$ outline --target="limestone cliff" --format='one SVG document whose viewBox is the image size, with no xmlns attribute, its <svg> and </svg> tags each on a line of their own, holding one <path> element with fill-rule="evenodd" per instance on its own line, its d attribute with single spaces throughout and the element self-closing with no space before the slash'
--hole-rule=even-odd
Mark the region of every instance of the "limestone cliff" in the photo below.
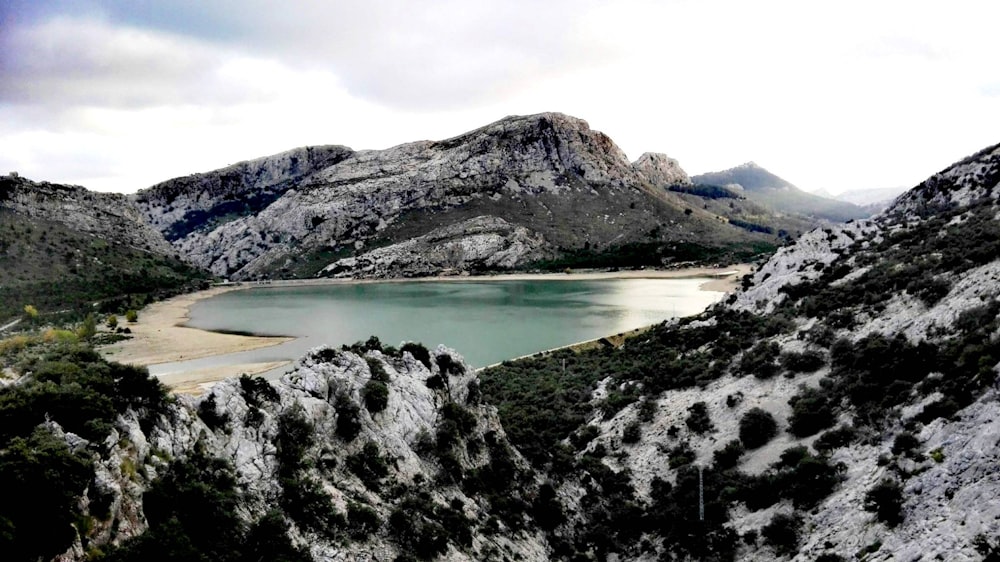
<svg viewBox="0 0 1000 562">
<path fill-rule="evenodd" d="M 380 255 L 364 256 L 368 251 L 401 243 L 473 220 L 502 220 L 541 243 L 516 258 L 490 267 L 526 264 L 541 257 L 553 257 L 571 249 L 609 248 L 630 243 L 687 242 L 715 248 L 775 238 L 745 231 L 709 215 L 684 213 L 687 203 L 661 188 L 662 182 L 683 182 L 687 177 L 676 163 L 663 155 L 645 155 L 633 165 L 608 136 L 591 129 L 585 121 L 557 113 L 510 117 L 450 139 L 409 143 L 384 150 L 351 151 L 338 146 L 298 150 L 297 168 L 286 153 L 215 172 L 173 180 L 140 192 L 135 199 L 151 223 L 157 226 L 187 259 L 224 277 L 311 276 L 337 261 L 333 269 L 346 273 L 347 264 L 380 263 Z M 366 266 L 351 272 L 355 275 L 398 275 L 402 269 L 376 271 Z M 471 260 L 450 262 L 460 270 L 486 265 L 473 255 Z M 427 274 L 425 263 L 406 275 Z M 508 247 L 521 244 L 510 239 L 503 244 Z M 358 261 L 339 261 L 354 256 Z"/>
</svg>

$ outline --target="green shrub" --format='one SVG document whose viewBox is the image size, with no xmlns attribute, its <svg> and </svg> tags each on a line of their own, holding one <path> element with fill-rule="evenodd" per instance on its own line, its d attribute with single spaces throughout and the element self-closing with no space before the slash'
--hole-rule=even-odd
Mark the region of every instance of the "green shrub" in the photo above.
<svg viewBox="0 0 1000 562">
<path fill-rule="evenodd" d="M 696 402 L 690 406 L 688 410 L 689 414 L 685 421 L 688 428 L 695 433 L 702 434 L 709 432 L 714 431 L 714 427 L 710 419 L 706 402 Z"/>
<path fill-rule="evenodd" d="M 370 371 L 372 380 L 384 383 L 390 382 L 390 378 L 381 361 L 367 356 L 365 359 Z"/>
<path fill-rule="evenodd" d="M 792 407 L 792 413 L 789 419 L 789 432 L 798 437 L 807 437 L 831 426 L 835 420 L 834 413 L 825 393 L 817 389 L 803 387 L 798 393 L 790 399 L 789 403 Z"/>
<path fill-rule="evenodd" d="M 767 379 L 773 377 L 777 372 L 778 368 L 776 362 L 779 356 L 780 348 L 777 343 L 770 341 L 764 341 L 759 343 L 744 354 L 738 366 L 737 371 L 742 374 L 751 374 L 760 379 Z"/>
<path fill-rule="evenodd" d="M 847 426 L 843 426 L 838 428 L 826 431 L 822 434 L 813 442 L 813 446 L 818 452 L 827 453 L 835 449 L 843 447 L 849 444 L 856 439 L 858 433 L 853 427 Z"/>
<path fill-rule="evenodd" d="M 809 373 L 817 371 L 825 365 L 825 360 L 822 354 L 813 350 L 808 350 L 801 353 L 791 352 L 782 353 L 780 357 L 780 362 L 783 368 L 793 373 Z"/>
<path fill-rule="evenodd" d="M 633 444 L 638 442 L 641 438 L 641 426 L 636 420 L 626 425 L 623 431 L 622 438 L 622 442 L 626 444 Z"/>
<path fill-rule="evenodd" d="M 741 418 L 739 424 L 739 438 L 745 448 L 752 449 L 759 448 L 771 440 L 777 433 L 777 424 L 772 415 L 765 410 L 755 407 L 746 412 Z"/>
<path fill-rule="evenodd" d="M 349 442 L 354 440 L 360 432 L 361 428 L 360 417 L 360 409 L 356 403 L 347 395 L 342 393 L 338 395 L 335 406 L 337 413 L 337 419 L 335 432 L 340 437 Z"/>
<path fill-rule="evenodd" d="M 269 403 L 275 403 L 280 400 L 280 396 L 275 388 L 267 380 L 260 377 L 252 377 L 243 373 L 239 379 L 242 396 L 249 405 L 260 408 Z"/>
<path fill-rule="evenodd" d="M 376 443 L 367 441 L 360 452 L 349 456 L 345 459 L 346 467 L 362 481 L 366 487 L 374 491 L 379 491 L 382 481 L 388 474 L 388 465 L 381 453 Z"/>
<path fill-rule="evenodd" d="M 762 528 L 761 533 L 764 539 L 764 543 L 774 548 L 775 552 L 780 555 L 791 555 L 796 553 L 798 549 L 799 535 L 799 529 L 801 525 L 801 520 L 798 516 L 779 513 L 773 516 L 770 522 Z"/>
<path fill-rule="evenodd" d="M 876 518 L 890 527 L 894 527 L 903 521 L 902 508 L 903 500 L 902 488 L 899 483 L 893 480 L 887 479 L 882 481 L 866 493 L 864 500 L 864 510 L 876 513 Z"/>
<path fill-rule="evenodd" d="M 348 526 L 348 531 L 352 538 L 358 540 L 367 538 L 370 535 L 378 531 L 381 526 L 381 521 L 375 510 L 366 505 L 352 502 L 348 504 L 347 522 Z"/>
<path fill-rule="evenodd" d="M 82 515 L 79 509 L 79 500 L 92 477 L 91 461 L 88 454 L 71 452 L 65 442 L 43 427 L 38 427 L 26 438 L 16 437 L 6 443 L 0 454 L 0 481 L 5 483 L 3 500 L 0 504 L 0 545 L 5 557 L 15 560 L 50 559 L 68 549 L 76 534 L 72 525 Z"/>
<path fill-rule="evenodd" d="M 672 468 L 677 468 L 691 463 L 696 459 L 696 455 L 694 451 L 687 442 L 683 442 L 669 450 L 669 466 Z"/>
<path fill-rule="evenodd" d="M 413 358 L 421 363 L 429 370 L 431 369 L 431 358 L 429 350 L 420 343 L 408 342 L 403 344 L 400 348 L 400 353 L 410 353 L 413 357 Z"/>
<path fill-rule="evenodd" d="M 437 364 L 442 375 L 446 376 L 451 375 L 461 375 L 465 373 L 465 369 L 464 365 L 456 361 L 448 354 L 441 354 L 436 357 Z"/>
<path fill-rule="evenodd" d="M 891 450 L 894 455 L 898 455 L 913 456 L 920 446 L 920 441 L 915 435 L 907 431 L 903 431 L 895 436 Z"/>
<path fill-rule="evenodd" d="M 745 450 L 743 444 L 738 440 L 731 440 L 721 449 L 713 453 L 714 466 L 716 470 L 724 470 L 735 467 L 738 463 L 740 458 Z"/>
<path fill-rule="evenodd" d="M 373 414 L 383 411 L 387 407 L 389 391 L 387 385 L 383 382 L 372 379 L 363 388 L 362 393 L 365 403 L 365 407 Z"/>
<path fill-rule="evenodd" d="M 222 428 L 228 423 L 230 418 L 227 412 L 219 413 L 215 394 L 210 394 L 198 404 L 198 414 L 201 419 L 210 429 L 215 430 Z"/>
</svg>

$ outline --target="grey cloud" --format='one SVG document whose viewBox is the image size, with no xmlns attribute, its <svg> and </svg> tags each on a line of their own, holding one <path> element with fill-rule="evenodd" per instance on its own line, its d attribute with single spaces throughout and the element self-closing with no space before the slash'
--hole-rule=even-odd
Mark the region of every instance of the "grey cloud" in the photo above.
<svg viewBox="0 0 1000 562">
<path fill-rule="evenodd" d="M 526 0 L 492 3 L 461 1 L 414 2 L 387 0 L 360 3 L 303 1 L 276 4 L 262 0 L 223 0 L 211 3 L 188 1 L 166 3 L 104 2 L 92 12 L 122 34 L 122 28 L 160 31 L 160 37 L 174 37 L 179 41 L 177 52 L 134 51 L 125 37 L 111 44 L 98 34 L 67 37 L 39 34 L 38 30 L 52 30 L 51 24 L 11 34 L 16 43 L 4 51 L 20 53 L 10 61 L 15 79 L 0 87 L 0 100 L 46 100 L 97 101 L 113 104 L 142 104 L 163 100 L 235 95 L 233 86 L 213 79 L 222 56 L 215 49 L 277 59 L 287 66 L 331 71 L 354 96 L 403 109 L 457 108 L 498 98 L 507 91 L 572 68 L 588 65 L 610 56 L 597 39 L 580 36 L 578 15 L 590 5 L 590 1 L 533 2 Z"/>
<path fill-rule="evenodd" d="M 110 26 L 98 21 L 60 18 L 33 26 L 18 28 L 0 38 L 3 78 L 0 82 L 0 101 L 17 104 L 49 106 L 54 109 L 77 106 L 129 108 L 165 105 L 212 103 L 221 104 L 251 99 L 265 99 L 274 92 L 248 89 L 242 84 L 234 84 L 219 73 L 233 54 L 224 50 L 207 48 L 189 40 L 141 30 Z"/>
</svg>

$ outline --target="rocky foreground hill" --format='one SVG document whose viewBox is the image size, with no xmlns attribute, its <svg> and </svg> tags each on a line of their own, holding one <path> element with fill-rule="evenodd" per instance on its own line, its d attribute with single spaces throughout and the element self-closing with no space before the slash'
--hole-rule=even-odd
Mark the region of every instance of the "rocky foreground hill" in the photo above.
<svg viewBox="0 0 1000 562">
<path fill-rule="evenodd" d="M 238 164 L 220 170 L 174 179 L 139 192 L 135 199 L 147 221 L 158 229 L 187 259 L 217 275 L 237 279 L 318 275 L 384 277 L 420 275 L 430 272 L 500 270 L 569 258 L 585 265 L 602 264 L 619 255 L 643 255 L 650 265 L 681 261 L 745 257 L 803 231 L 804 222 L 759 209 L 743 218 L 684 199 L 666 188 L 691 183 L 677 162 L 661 154 L 645 154 L 632 164 L 608 136 L 591 129 L 585 121 L 557 113 L 535 115 L 510 117 L 450 139 L 409 143 L 385 150 L 354 151 L 340 146 L 309 147 Z"/>
</svg>

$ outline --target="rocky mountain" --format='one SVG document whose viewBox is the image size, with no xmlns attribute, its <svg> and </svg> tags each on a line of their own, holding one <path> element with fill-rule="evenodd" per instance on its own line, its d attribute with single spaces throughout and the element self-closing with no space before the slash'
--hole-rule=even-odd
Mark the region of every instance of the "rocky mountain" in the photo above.
<svg viewBox="0 0 1000 562">
<path fill-rule="evenodd" d="M 585 121 L 558 113 L 507 118 L 448 140 L 414 142 L 383 150 L 352 151 L 342 147 L 308 148 L 240 164 L 222 170 L 171 180 L 142 191 L 134 198 L 146 217 L 188 260 L 220 276 L 238 278 L 332 275 L 380 277 L 423 274 L 444 269 L 471 271 L 519 267 L 572 255 L 576 258 L 613 255 L 622 247 L 641 246 L 654 263 L 750 251 L 779 241 L 775 228 L 769 233 L 733 226 L 725 217 L 691 205 L 664 187 L 691 183 L 677 163 L 664 155 L 646 154 L 632 164 L 610 138 L 589 128 Z M 414 244 L 432 259 L 414 261 Z M 502 247 L 503 259 L 484 259 Z M 486 229 L 492 241 L 483 247 Z"/>
<path fill-rule="evenodd" d="M 783 212 L 809 216 L 833 222 L 838 222 L 867 217 L 871 214 L 853 203 L 839 201 L 806 192 L 753 162 L 748 162 L 739 166 L 723 171 L 701 174 L 691 178 L 694 183 L 714 186 L 731 187 L 740 191 L 753 201 Z"/>
<path fill-rule="evenodd" d="M 138 208 L 124 195 L 91 192 L 82 187 L 36 182 L 16 176 L 0 176 L 0 322 L 22 314 L 24 305 L 31 305 L 44 312 L 77 307 L 84 303 L 99 301 L 131 293 L 145 298 L 161 291 L 178 291 L 192 281 L 205 275 L 184 264 L 171 246 L 158 231 L 145 222 Z"/>
<path fill-rule="evenodd" d="M 278 382 L 246 378 L 220 383 L 202 398 L 169 397 L 139 369 L 104 362 L 92 351 L 25 341 L 0 345 L 0 481 L 17 482 L 0 505 L 0 548 L 14 560 L 274 559 L 295 560 L 917 560 L 992 560 L 1000 556 L 1000 336 L 1000 148 L 997 144 L 942 171 L 900 197 L 878 217 L 815 229 L 777 252 L 723 303 L 700 315 L 661 324 L 615 348 L 554 352 L 470 374 L 455 351 L 409 344 L 393 349 L 373 339 L 341 350 L 316 348 Z M 502 223 L 471 222 L 464 227 L 480 235 L 507 228 Z M 455 243 L 447 231 L 437 232 L 443 244 Z"/>
</svg>

